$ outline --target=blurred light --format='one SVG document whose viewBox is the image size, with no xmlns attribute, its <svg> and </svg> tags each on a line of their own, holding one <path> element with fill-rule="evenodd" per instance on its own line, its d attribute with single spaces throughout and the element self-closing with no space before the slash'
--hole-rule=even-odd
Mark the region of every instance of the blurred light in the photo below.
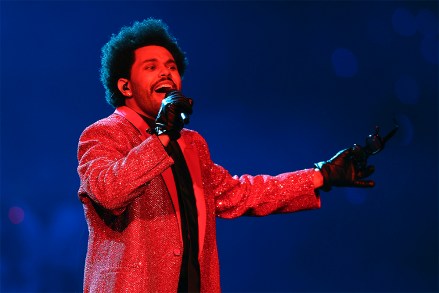
<svg viewBox="0 0 439 293">
<path fill-rule="evenodd" d="M 358 64 L 357 59 L 353 53 L 349 50 L 344 48 L 337 48 L 332 55 L 332 64 L 336 75 L 340 77 L 352 77 L 357 73 L 358 69 Z"/>
<path fill-rule="evenodd" d="M 9 217 L 10 221 L 14 224 L 20 224 L 24 219 L 24 212 L 22 208 L 18 207 L 11 207 L 9 210 Z"/>
<path fill-rule="evenodd" d="M 424 36 L 437 37 L 438 33 L 439 25 L 437 17 L 430 11 L 425 9 L 421 9 L 416 16 L 416 25 L 418 29 L 418 31 L 424 35 Z"/>
<path fill-rule="evenodd" d="M 345 194 L 346 198 L 350 203 L 355 205 L 359 205 L 363 204 L 366 200 L 367 196 L 367 193 L 365 189 L 355 188 L 345 188 Z"/>
<path fill-rule="evenodd" d="M 438 64 L 439 58 L 439 40 L 437 36 L 436 37 L 430 36 L 425 36 L 421 44 L 421 53 L 424 59 L 428 62 L 434 64 Z"/>
<path fill-rule="evenodd" d="M 419 88 L 417 83 L 416 80 L 409 76 L 405 75 L 401 75 L 399 79 L 395 82 L 395 92 L 397 97 L 402 103 L 407 104 L 417 104 L 419 99 Z"/>
<path fill-rule="evenodd" d="M 392 24 L 395 31 L 397 33 L 403 36 L 411 36 L 415 34 L 416 32 L 416 23 L 415 18 L 411 13 L 409 10 L 403 8 L 399 8 L 397 9 L 396 9 L 392 17 Z"/>
<path fill-rule="evenodd" d="M 438 44 L 439 42 L 438 38 L 439 32 L 439 24 L 437 16 L 429 10 L 421 9 L 416 16 L 416 25 L 419 32 L 423 34 L 424 37 L 421 43 L 421 48 L 420 48 L 422 56 L 426 61 L 432 64 L 438 64 L 439 54 L 439 48 Z"/>
</svg>

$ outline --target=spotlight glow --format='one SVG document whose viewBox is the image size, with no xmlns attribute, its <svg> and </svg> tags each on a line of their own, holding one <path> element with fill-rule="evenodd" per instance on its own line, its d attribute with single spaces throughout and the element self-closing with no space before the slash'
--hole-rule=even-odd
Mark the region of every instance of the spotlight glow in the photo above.
<svg viewBox="0 0 439 293">
<path fill-rule="evenodd" d="M 425 36 L 421 44 L 421 53 L 424 59 L 428 62 L 432 64 L 439 64 L 439 53 L 438 55 L 439 49 L 439 41 L 437 37 L 435 37 Z"/>
<path fill-rule="evenodd" d="M 424 35 L 424 36 L 435 37 L 437 36 L 439 23 L 438 22 L 437 16 L 432 12 L 430 10 L 422 9 L 417 13 L 416 18 L 416 24 L 418 31 Z"/>
<path fill-rule="evenodd" d="M 393 28 L 397 34 L 404 36 L 413 36 L 417 31 L 416 22 L 415 18 L 410 11 L 404 8 L 400 8 L 396 9 L 392 17 L 392 22 Z"/>
<path fill-rule="evenodd" d="M 9 214 L 8 214 L 10 221 L 14 224 L 20 224 L 24 219 L 24 211 L 22 208 L 18 207 L 11 207 L 9 210 Z"/>
</svg>

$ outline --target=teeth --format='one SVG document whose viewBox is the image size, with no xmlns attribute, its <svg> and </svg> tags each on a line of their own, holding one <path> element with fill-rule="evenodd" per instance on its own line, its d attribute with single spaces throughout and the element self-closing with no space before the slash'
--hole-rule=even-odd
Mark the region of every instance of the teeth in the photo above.
<svg viewBox="0 0 439 293">
<path fill-rule="evenodd" d="M 155 90 L 156 92 L 163 93 L 168 91 L 172 89 L 172 85 L 168 84 L 161 84 L 163 85 L 159 85 Z"/>
</svg>

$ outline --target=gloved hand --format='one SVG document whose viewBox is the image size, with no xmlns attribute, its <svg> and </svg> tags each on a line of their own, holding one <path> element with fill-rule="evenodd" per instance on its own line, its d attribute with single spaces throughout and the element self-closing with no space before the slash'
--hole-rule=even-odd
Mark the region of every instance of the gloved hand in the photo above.
<svg viewBox="0 0 439 293">
<path fill-rule="evenodd" d="M 181 137 L 180 132 L 184 126 L 184 122 L 181 116 L 181 113 L 184 113 L 188 115 L 192 114 L 192 107 L 193 103 L 192 99 L 186 97 L 179 91 L 174 90 L 166 93 L 165 97 L 162 101 L 161 107 L 156 118 L 155 133 L 158 135 L 167 134 L 171 140 L 176 140 Z"/>
<path fill-rule="evenodd" d="M 373 187 L 375 183 L 371 180 L 362 180 L 371 175 L 374 171 L 374 166 L 367 166 L 367 155 L 363 149 L 359 145 L 354 145 L 353 147 L 345 149 L 339 152 L 329 160 L 313 164 L 319 169 L 323 176 L 324 180 L 324 184 L 322 188 L 325 191 L 330 191 L 332 186 L 343 187 Z"/>
</svg>

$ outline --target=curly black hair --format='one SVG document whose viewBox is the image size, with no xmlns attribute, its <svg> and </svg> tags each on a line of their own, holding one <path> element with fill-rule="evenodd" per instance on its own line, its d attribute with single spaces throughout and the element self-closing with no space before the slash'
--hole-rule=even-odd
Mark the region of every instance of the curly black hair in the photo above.
<svg viewBox="0 0 439 293">
<path fill-rule="evenodd" d="M 175 37 L 170 34 L 168 26 L 160 19 L 149 18 L 140 22 L 136 20 L 132 26 L 123 26 L 117 35 L 113 34 L 110 40 L 102 48 L 100 78 L 106 92 L 106 99 L 108 103 L 114 107 L 125 105 L 125 98 L 118 89 L 117 84 L 119 78 L 130 78 L 130 71 L 134 61 L 134 51 L 141 47 L 149 45 L 155 45 L 164 47 L 171 53 L 175 60 L 180 75 L 183 76 L 188 62 L 184 52 L 180 48 Z"/>
</svg>

